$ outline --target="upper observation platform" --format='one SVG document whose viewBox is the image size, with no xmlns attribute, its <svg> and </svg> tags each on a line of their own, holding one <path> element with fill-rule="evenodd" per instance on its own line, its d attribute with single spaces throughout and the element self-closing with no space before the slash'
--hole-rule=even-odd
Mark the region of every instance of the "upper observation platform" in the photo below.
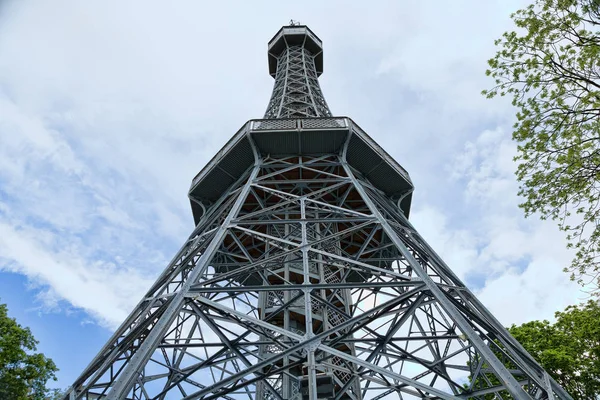
<svg viewBox="0 0 600 400">
<path fill-rule="evenodd" d="M 315 70 L 318 77 L 323 73 L 323 55 L 322 42 L 307 26 L 301 25 L 283 26 L 269 42 L 268 47 L 269 72 L 275 79 L 279 58 L 289 46 L 300 46 L 304 48 L 312 54 L 314 58 Z"/>
<path fill-rule="evenodd" d="M 243 174 L 263 157 L 273 158 L 289 156 L 315 156 L 331 154 L 337 154 L 376 188 L 382 191 L 388 197 L 396 202 L 406 216 L 408 216 L 412 197 L 413 184 L 407 171 L 403 168 L 364 131 L 349 118 L 344 117 L 320 118 L 263 120 L 251 120 L 246 123 L 196 176 L 192 182 L 189 193 L 196 224 L 209 207 L 226 193 Z"/>
</svg>

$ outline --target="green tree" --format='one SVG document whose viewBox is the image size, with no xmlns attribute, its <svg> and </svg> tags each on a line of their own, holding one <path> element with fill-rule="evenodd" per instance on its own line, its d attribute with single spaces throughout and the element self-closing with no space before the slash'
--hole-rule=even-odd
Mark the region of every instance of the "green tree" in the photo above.
<svg viewBox="0 0 600 400">
<path fill-rule="evenodd" d="M 547 321 L 533 321 L 517 326 L 513 325 L 509 331 L 523 346 L 564 389 L 576 399 L 586 400 L 600 398 L 600 307 L 596 301 L 590 301 L 586 304 L 581 306 L 570 306 L 563 312 L 556 312 L 556 322 L 552 324 Z"/>
<path fill-rule="evenodd" d="M 56 389 L 51 389 L 47 395 L 45 399 L 48 400 L 61 400 L 65 397 L 66 393 L 66 390 Z"/>
<path fill-rule="evenodd" d="M 600 305 L 593 300 L 579 306 L 569 306 L 562 312 L 555 313 L 556 322 L 552 323 L 546 320 L 528 322 L 518 326 L 513 325 L 509 328 L 509 332 L 556 381 L 576 400 L 583 400 L 600 399 Z M 495 385 L 500 382 L 493 373 L 489 372 L 478 376 L 473 386 L 477 389 Z M 510 399 L 513 398 L 506 393 L 487 394 L 483 398 L 492 400 L 497 398 Z M 510 369 L 514 367 L 509 361 L 503 358 L 500 351 L 495 351 L 497 356 L 504 361 L 506 366 Z M 489 368 L 488 364 L 484 364 L 483 369 Z M 471 363 L 478 363 L 476 358 Z"/>
<path fill-rule="evenodd" d="M 45 386 L 49 379 L 56 380 L 55 374 L 57 368 L 53 361 L 40 353 L 35 353 L 37 343 L 30 330 L 19 325 L 14 318 L 9 318 L 6 304 L 0 304 L 0 399 L 7 400 L 43 400 L 49 392 Z"/>
<path fill-rule="evenodd" d="M 509 95 L 518 110 L 512 138 L 518 143 L 517 176 L 524 201 L 521 205 L 527 216 L 539 213 L 542 219 L 554 219 L 567 234 L 568 246 L 576 248 L 576 256 L 566 271 L 571 273 L 571 278 L 584 285 L 593 284 L 596 292 L 600 285 L 600 34 L 600 0 L 535 0 L 533 4 L 511 15 L 517 30 L 505 33 L 496 42 L 498 50 L 494 58 L 488 61 L 490 68 L 485 72 L 495 80 L 495 87 L 483 92 L 488 98 Z"/>
</svg>

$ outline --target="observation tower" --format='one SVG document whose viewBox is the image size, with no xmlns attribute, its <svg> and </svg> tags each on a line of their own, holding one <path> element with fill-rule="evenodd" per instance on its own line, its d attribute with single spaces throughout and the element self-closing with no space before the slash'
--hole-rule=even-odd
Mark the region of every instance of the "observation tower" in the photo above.
<svg viewBox="0 0 600 400">
<path fill-rule="evenodd" d="M 354 399 L 571 399 L 475 297 L 408 221 L 413 185 L 408 173 L 350 118 L 332 116 L 317 79 L 323 72 L 322 42 L 307 26 L 291 25 L 282 27 L 268 45 L 268 66 L 275 83 L 264 118 L 247 121 L 192 181 L 189 194 L 195 227 L 188 239 L 132 312 L 70 388 L 65 399 L 229 399 Z"/>
</svg>

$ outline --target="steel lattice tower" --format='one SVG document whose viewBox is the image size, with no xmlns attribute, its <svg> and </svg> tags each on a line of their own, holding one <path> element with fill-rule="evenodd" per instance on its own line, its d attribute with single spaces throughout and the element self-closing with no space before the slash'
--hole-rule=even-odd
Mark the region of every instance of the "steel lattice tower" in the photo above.
<svg viewBox="0 0 600 400">
<path fill-rule="evenodd" d="M 68 399 L 386 399 L 571 399 L 472 294 L 408 221 L 413 185 L 407 172 L 349 118 L 332 117 L 317 80 L 323 69 L 322 43 L 306 26 L 284 26 L 269 43 L 269 71 L 276 81 L 264 119 L 248 121 L 194 179 L 189 192 L 196 228 L 155 283 L 69 390 Z"/>
</svg>

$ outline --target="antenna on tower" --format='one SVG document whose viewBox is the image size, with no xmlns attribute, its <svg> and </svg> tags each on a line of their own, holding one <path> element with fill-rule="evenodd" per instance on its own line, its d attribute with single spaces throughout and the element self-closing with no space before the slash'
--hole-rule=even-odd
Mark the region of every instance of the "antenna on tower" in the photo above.
<svg viewBox="0 0 600 400">
<path fill-rule="evenodd" d="M 298 26 L 302 24 L 298 21 L 294 21 L 296 20 L 291 19 L 289 23 L 289 26 Z"/>
</svg>

